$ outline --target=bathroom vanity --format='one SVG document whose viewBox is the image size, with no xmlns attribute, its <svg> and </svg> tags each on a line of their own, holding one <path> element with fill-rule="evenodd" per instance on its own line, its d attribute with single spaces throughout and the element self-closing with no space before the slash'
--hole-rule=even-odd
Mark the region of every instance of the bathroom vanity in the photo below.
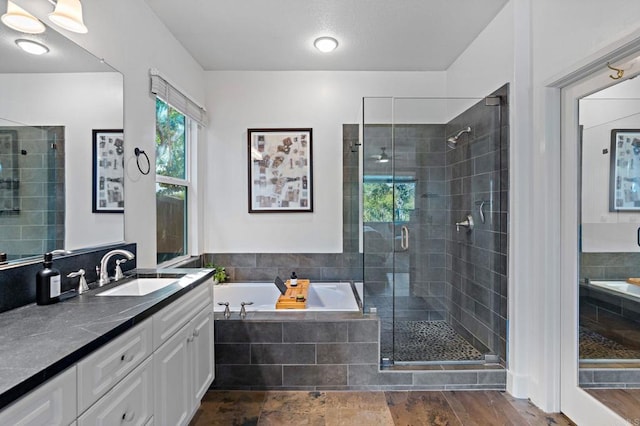
<svg viewBox="0 0 640 426">
<path fill-rule="evenodd" d="M 118 283 L 111 284 L 55 305 L 44 306 L 30 305 L 0 314 L 0 356 L 3 360 L 3 373 L 0 378 L 0 424 L 130 424 L 188 424 L 200 404 L 200 400 L 214 379 L 212 270 L 181 270 L 163 270 L 162 277 L 174 277 L 176 282 L 142 296 L 97 297 L 97 294 L 117 288 Z M 145 271 L 145 276 L 153 275 L 152 271 Z"/>
</svg>

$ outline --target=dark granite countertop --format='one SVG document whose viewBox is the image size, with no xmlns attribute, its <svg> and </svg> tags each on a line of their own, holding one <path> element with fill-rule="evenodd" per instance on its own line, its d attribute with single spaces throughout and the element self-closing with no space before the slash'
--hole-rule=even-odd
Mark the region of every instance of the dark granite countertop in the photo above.
<svg viewBox="0 0 640 426">
<path fill-rule="evenodd" d="M 96 294 L 125 282 L 112 283 L 56 304 L 40 306 L 35 303 L 5 312 L 0 314 L 0 409 L 11 403 L 113 339 L 139 323 L 197 286 L 207 281 L 214 274 L 212 269 L 137 269 L 136 273 L 141 277 L 176 277 L 176 283 L 144 296 L 95 297 Z"/>
</svg>

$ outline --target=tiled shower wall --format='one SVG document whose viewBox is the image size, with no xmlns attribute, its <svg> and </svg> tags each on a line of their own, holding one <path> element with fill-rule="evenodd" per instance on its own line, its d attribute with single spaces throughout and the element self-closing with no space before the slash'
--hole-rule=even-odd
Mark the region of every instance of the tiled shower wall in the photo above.
<svg viewBox="0 0 640 426">
<path fill-rule="evenodd" d="M 449 136 L 470 125 L 472 132 L 461 137 L 455 149 L 448 148 L 446 154 L 448 195 L 450 208 L 446 230 L 447 234 L 447 290 L 448 322 L 479 350 L 498 355 L 502 360 L 506 359 L 507 273 L 508 147 L 509 143 L 508 86 L 504 86 L 492 95 L 499 96 L 500 106 L 486 106 L 484 99 L 448 123 L 446 132 Z M 455 223 L 463 220 L 471 214 L 476 227 L 469 232 L 463 227 L 457 233 Z"/>
<path fill-rule="evenodd" d="M 1 213 L 2 221 L 0 228 L 0 252 L 6 252 L 9 260 L 39 255 L 57 248 L 63 247 L 64 235 L 64 210 L 65 206 L 64 185 L 64 126 L 12 126 L 0 128 L 4 131 L 14 131 L 17 138 L 17 163 L 19 170 L 17 210 L 11 214 Z M 0 150 L 1 156 L 6 156 L 10 148 L 3 146 Z M 0 177 L 5 178 L 9 170 L 3 170 Z M 9 143 L 3 138 L 3 145 Z M 6 160 L 1 164 L 10 164 Z"/>
</svg>

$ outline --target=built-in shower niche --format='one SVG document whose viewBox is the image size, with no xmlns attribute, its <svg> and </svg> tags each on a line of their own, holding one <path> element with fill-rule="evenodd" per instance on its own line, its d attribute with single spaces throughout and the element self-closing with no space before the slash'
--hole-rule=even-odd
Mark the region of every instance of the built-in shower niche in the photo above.
<svg viewBox="0 0 640 426">
<path fill-rule="evenodd" d="M 64 181 L 64 126 L 13 126 L 0 126 L 0 217 L 2 221 L 0 228 L 0 252 L 6 253 L 9 260 L 41 255 L 45 252 L 58 248 L 64 247 L 64 212 L 65 204 Z"/>
<path fill-rule="evenodd" d="M 375 309 L 381 320 L 381 357 L 392 362 L 484 362 L 486 357 L 506 363 L 507 284 L 508 104 L 508 85 L 486 98 L 478 99 L 377 98 L 364 101 L 362 161 L 365 310 Z M 379 208 L 379 201 L 367 199 L 371 192 L 369 185 L 387 185 L 389 213 L 371 215 L 367 210 L 373 205 Z M 473 229 L 455 224 L 467 220 L 469 215 L 474 224 Z M 453 107 L 460 111 L 452 118 L 445 116 Z M 380 162 L 383 153 L 388 155 L 389 162 Z"/>
</svg>

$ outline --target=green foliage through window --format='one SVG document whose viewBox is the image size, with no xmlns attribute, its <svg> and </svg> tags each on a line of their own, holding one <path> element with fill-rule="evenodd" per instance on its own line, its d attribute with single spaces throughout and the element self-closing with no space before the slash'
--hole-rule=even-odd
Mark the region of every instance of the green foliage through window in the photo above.
<svg viewBox="0 0 640 426">
<path fill-rule="evenodd" d="M 176 110 L 160 99 L 156 97 L 156 173 L 163 176 L 186 179 L 186 119 L 185 115 Z"/>
<path fill-rule="evenodd" d="M 415 209 L 415 182 L 408 182 L 394 183 L 377 180 L 369 181 L 365 178 L 363 189 L 363 207 L 364 213 L 363 218 L 364 222 L 408 222 L 410 217 L 410 212 Z"/>
</svg>

